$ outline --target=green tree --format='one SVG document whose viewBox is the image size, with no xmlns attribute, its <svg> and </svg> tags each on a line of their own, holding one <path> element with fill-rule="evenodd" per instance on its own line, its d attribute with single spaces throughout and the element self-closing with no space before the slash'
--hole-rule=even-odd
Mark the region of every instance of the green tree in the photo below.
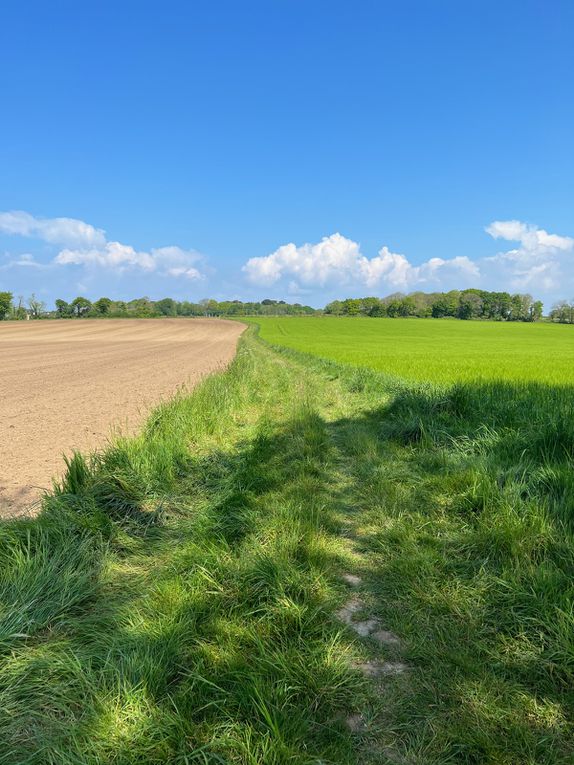
<svg viewBox="0 0 574 765">
<path fill-rule="evenodd" d="M 385 317 L 387 314 L 387 310 L 385 306 L 380 300 L 370 308 L 369 312 L 369 316 L 374 317 Z"/>
<path fill-rule="evenodd" d="M 62 299 L 56 299 L 55 302 L 56 308 L 56 312 L 59 318 L 66 318 L 72 316 L 73 310 L 69 303 L 68 303 Z"/>
<path fill-rule="evenodd" d="M 509 319 L 513 321 L 530 321 L 530 314 L 533 303 L 533 299 L 531 295 L 527 294 L 515 294 L 511 296 L 511 309 Z"/>
<path fill-rule="evenodd" d="M 160 300 L 155 303 L 155 310 L 164 316 L 170 316 L 174 317 L 177 316 L 177 305 L 176 301 L 170 298 L 166 298 L 161 300 Z"/>
<path fill-rule="evenodd" d="M 112 300 L 106 297 L 102 297 L 93 303 L 93 308 L 98 315 L 107 315 L 110 313 L 112 306 Z"/>
<path fill-rule="evenodd" d="M 78 296 L 71 302 L 71 306 L 76 316 L 79 317 L 85 316 L 90 310 L 92 306 L 92 304 L 90 300 L 82 296 Z"/>
<path fill-rule="evenodd" d="M 361 313 L 367 315 L 377 315 L 373 313 L 373 309 L 374 310 L 381 306 L 381 299 L 372 296 L 361 299 Z"/>
<path fill-rule="evenodd" d="M 465 291 L 460 296 L 457 314 L 458 318 L 465 320 L 481 317 L 483 308 L 483 302 L 481 296 L 474 291 Z"/>
<path fill-rule="evenodd" d="M 534 302 L 530 308 L 529 317 L 529 321 L 538 321 L 542 318 L 543 310 L 543 302 L 539 300 Z"/>
<path fill-rule="evenodd" d="M 341 315 L 343 310 L 342 306 L 342 302 L 340 300 L 336 300 L 331 302 L 326 306 L 324 310 L 325 314 L 334 315 Z"/>
<path fill-rule="evenodd" d="M 399 301 L 398 312 L 399 317 L 408 317 L 416 315 L 416 305 L 414 300 L 410 297 L 406 297 Z"/>
<path fill-rule="evenodd" d="M 431 316 L 435 318 L 453 317 L 457 315 L 459 307 L 460 297 L 460 293 L 456 291 L 452 291 L 448 293 L 436 293 L 432 296 L 431 309 Z"/>
<path fill-rule="evenodd" d="M 401 305 L 402 301 L 401 300 L 394 299 L 386 303 L 386 309 L 388 317 L 395 318 L 400 316 Z"/>
<path fill-rule="evenodd" d="M 155 316 L 157 314 L 154 307 L 154 304 L 149 297 L 146 296 L 129 301 L 126 306 L 128 314 L 135 317 L 146 318 Z"/>
<path fill-rule="evenodd" d="M 349 299 L 344 300 L 342 305 L 343 309 L 343 313 L 350 316 L 359 315 L 361 311 L 361 301 L 357 299 Z"/>
<path fill-rule="evenodd" d="M 6 292 L 0 292 L 0 320 L 4 320 L 9 313 L 12 307 L 12 302 L 13 296 L 11 292 L 4 291 Z"/>
<path fill-rule="evenodd" d="M 572 303 L 565 300 L 561 300 L 553 306 L 550 316 L 551 319 L 560 323 L 569 324 L 574 324 L 574 302 Z"/>
</svg>

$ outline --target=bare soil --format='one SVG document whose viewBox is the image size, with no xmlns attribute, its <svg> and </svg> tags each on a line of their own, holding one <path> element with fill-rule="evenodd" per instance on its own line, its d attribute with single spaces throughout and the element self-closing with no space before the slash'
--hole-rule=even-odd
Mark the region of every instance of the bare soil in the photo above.
<svg viewBox="0 0 574 765">
<path fill-rule="evenodd" d="M 228 364 L 234 356 L 238 339 L 244 327 L 239 323 L 213 319 L 128 319 L 124 320 L 72 320 L 0 323 L 0 515 L 12 515 L 36 510 L 42 493 L 64 469 L 63 455 L 78 450 L 85 452 L 104 446 L 112 432 L 132 433 L 139 427 L 151 408 L 183 387 L 190 388 L 207 374 Z"/>
</svg>

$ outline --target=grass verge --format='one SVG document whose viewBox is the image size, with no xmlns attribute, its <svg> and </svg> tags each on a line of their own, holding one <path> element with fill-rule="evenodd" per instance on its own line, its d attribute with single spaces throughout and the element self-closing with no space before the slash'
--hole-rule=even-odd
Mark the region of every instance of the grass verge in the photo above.
<svg viewBox="0 0 574 765">
<path fill-rule="evenodd" d="M 574 547 L 572 536 L 574 431 L 571 421 L 572 390 L 529 385 L 463 384 L 450 388 L 408 385 L 368 370 L 352 369 L 266 346 L 248 331 L 229 370 L 209 378 L 191 394 L 157 408 L 139 438 L 119 441 L 99 456 L 75 456 L 39 518 L 0 525 L 0 703 L 1 763 L 84 765 L 90 763 L 302 763 L 568 763 L 573 749 L 573 601 Z M 357 635 L 356 625 L 370 621 L 385 629 L 386 639 Z M 333 615 L 355 603 L 347 627 Z M 340 578 L 345 572 L 358 576 L 351 587 Z"/>
</svg>

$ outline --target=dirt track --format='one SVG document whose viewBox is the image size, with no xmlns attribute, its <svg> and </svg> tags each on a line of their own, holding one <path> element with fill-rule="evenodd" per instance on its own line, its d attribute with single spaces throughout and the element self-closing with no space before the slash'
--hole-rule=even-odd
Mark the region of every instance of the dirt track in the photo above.
<svg viewBox="0 0 574 765">
<path fill-rule="evenodd" d="M 114 427 L 130 433 L 140 424 L 153 405 L 172 394 L 183 385 L 191 386 L 206 374 L 227 364 L 233 357 L 243 326 L 237 323 L 210 319 L 147 319 L 143 320 L 82 320 L 0 323 L 0 515 L 10 515 L 34 509 L 44 488 L 50 487 L 52 476 L 60 474 L 63 466 L 62 455 L 77 450 L 87 451 L 103 445 Z"/>
</svg>

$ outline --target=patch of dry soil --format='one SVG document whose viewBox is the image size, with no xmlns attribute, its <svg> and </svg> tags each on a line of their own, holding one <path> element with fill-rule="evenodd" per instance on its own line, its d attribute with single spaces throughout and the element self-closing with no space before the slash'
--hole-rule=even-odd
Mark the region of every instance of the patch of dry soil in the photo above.
<svg viewBox="0 0 574 765">
<path fill-rule="evenodd" d="M 26 322 L 0 322 L 0 515 L 12 515 L 35 509 L 43 489 L 51 487 L 51 478 L 62 473 L 64 455 L 76 450 L 89 451 L 103 446 L 113 429 L 121 429 L 122 433 L 134 433 L 154 405 L 171 396 L 182 386 L 191 387 L 207 374 L 228 364 L 234 356 L 238 338 L 245 327 L 239 323 L 213 319 L 122 319 L 118 320 L 69 320 Z"/>
</svg>

